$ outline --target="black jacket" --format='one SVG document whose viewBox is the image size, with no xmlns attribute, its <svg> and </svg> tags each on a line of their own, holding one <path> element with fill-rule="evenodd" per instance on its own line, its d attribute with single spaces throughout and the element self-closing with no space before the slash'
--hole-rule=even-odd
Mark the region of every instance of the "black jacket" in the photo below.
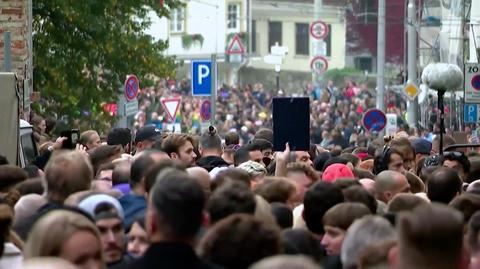
<svg viewBox="0 0 480 269">
<path fill-rule="evenodd" d="M 166 269 L 220 269 L 222 268 L 204 262 L 197 257 L 192 247 L 189 245 L 181 243 L 153 243 L 146 252 L 143 257 L 129 264 L 128 268 L 133 269 L 159 269 L 157 268 Z"/>
<path fill-rule="evenodd" d="M 199 159 L 196 163 L 199 166 L 205 169 L 209 172 L 215 168 L 218 167 L 228 167 L 229 165 L 223 158 L 216 156 L 207 156 Z"/>
</svg>

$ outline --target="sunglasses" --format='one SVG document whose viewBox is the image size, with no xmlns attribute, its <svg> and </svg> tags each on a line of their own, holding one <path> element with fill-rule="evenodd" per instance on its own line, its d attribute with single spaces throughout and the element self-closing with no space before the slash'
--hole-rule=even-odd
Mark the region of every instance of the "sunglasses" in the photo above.
<svg viewBox="0 0 480 269">
<path fill-rule="evenodd" d="M 438 166 L 442 164 L 443 162 L 443 157 L 441 155 L 437 154 L 435 155 L 430 156 L 425 159 L 424 164 L 423 166 L 425 167 Z"/>
<path fill-rule="evenodd" d="M 446 157 L 461 158 L 464 156 L 464 153 L 456 151 L 451 151 L 453 152 L 444 152 L 444 156 Z"/>
</svg>

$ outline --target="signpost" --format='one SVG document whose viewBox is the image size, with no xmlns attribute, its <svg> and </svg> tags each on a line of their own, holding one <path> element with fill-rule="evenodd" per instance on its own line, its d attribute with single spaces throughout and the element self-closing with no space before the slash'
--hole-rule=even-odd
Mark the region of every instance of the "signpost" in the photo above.
<svg viewBox="0 0 480 269">
<path fill-rule="evenodd" d="M 196 60 L 192 61 L 191 67 L 192 87 L 192 94 L 194 97 L 207 96 L 211 98 L 211 114 L 215 114 L 216 110 L 216 100 L 217 78 L 217 63 L 216 56 L 217 55 L 213 54 L 210 60 Z M 210 116 L 211 125 L 214 125 L 215 116 Z"/>
<path fill-rule="evenodd" d="M 328 25 L 324 22 L 322 21 L 316 21 L 310 24 L 310 33 L 312 37 L 319 40 L 324 38 L 328 35 L 329 31 Z"/>
<path fill-rule="evenodd" d="M 416 100 L 414 99 L 419 95 L 420 91 L 417 86 L 413 83 L 409 81 L 406 85 L 404 89 L 404 91 L 405 95 L 410 99 L 410 101 Z"/>
<path fill-rule="evenodd" d="M 393 113 L 389 113 L 387 114 L 386 115 L 387 119 L 386 130 L 386 136 L 393 135 L 397 132 L 397 115 Z"/>
<path fill-rule="evenodd" d="M 480 64 L 476 63 L 465 63 L 464 78 L 464 93 L 465 103 L 480 103 Z"/>
<path fill-rule="evenodd" d="M 134 75 L 128 75 L 125 81 L 124 86 L 124 93 L 127 100 L 128 101 L 133 101 L 137 97 L 139 89 L 139 82 L 138 78 Z"/>
<path fill-rule="evenodd" d="M 229 62 L 234 63 L 238 64 L 242 62 L 242 56 L 245 52 L 245 48 L 240 38 L 239 37 L 236 33 L 230 42 L 227 48 L 226 54 L 229 55 Z"/>
<path fill-rule="evenodd" d="M 310 35 L 312 36 L 311 49 L 312 47 L 311 53 L 312 59 L 310 65 L 312 72 L 312 80 L 315 86 L 319 86 L 320 81 L 321 77 L 328 69 L 328 61 L 326 57 L 327 49 L 326 44 L 324 40 L 329 34 L 329 28 L 327 24 L 319 19 L 321 7 L 322 5 L 321 0 L 319 1 L 315 0 L 315 12 L 318 12 L 317 16 L 317 20 L 310 24 Z"/>
<path fill-rule="evenodd" d="M 464 107 L 464 123 L 476 123 L 480 122 L 480 112 L 479 114 L 480 108 L 480 104 L 465 104 Z"/>
<path fill-rule="evenodd" d="M 288 54 L 289 49 L 285 46 L 280 46 L 277 41 L 274 46 L 271 46 L 270 51 L 272 53 L 264 57 L 264 59 L 265 63 L 269 64 L 273 64 L 276 76 L 276 84 L 277 92 L 281 91 L 280 90 L 280 77 L 281 65 L 285 56 Z"/>
<path fill-rule="evenodd" d="M 200 109 L 200 116 L 203 122 L 204 121 L 209 121 L 211 118 L 212 117 L 211 112 L 211 101 L 207 99 L 202 102 Z"/>
<path fill-rule="evenodd" d="M 324 73 L 328 70 L 328 60 L 323 56 L 316 56 L 311 60 L 310 65 L 313 73 L 314 72 L 316 74 L 320 74 L 320 75 Z"/>
<path fill-rule="evenodd" d="M 245 53 L 245 49 L 243 44 L 241 40 L 238 35 L 239 34 L 235 34 L 229 44 L 226 52 L 228 55 L 239 54 L 243 54 Z"/>
<path fill-rule="evenodd" d="M 126 76 L 126 81 L 125 79 L 123 91 L 124 91 L 123 97 L 121 94 L 118 104 L 118 114 L 120 117 L 119 126 L 126 127 L 131 127 L 133 120 L 131 117 L 138 113 L 139 110 L 137 97 L 139 90 L 139 81 L 136 76 L 131 74 Z"/>
<path fill-rule="evenodd" d="M 365 129 L 372 132 L 380 132 L 386 127 L 387 123 L 387 118 L 384 112 L 380 110 L 376 109 L 368 109 L 364 114 L 362 119 L 362 123 Z"/>
<path fill-rule="evenodd" d="M 203 96 L 211 96 L 212 78 L 212 60 L 194 60 L 191 65 L 192 67 L 191 73 L 192 77 L 192 94 L 194 97 Z"/>
<path fill-rule="evenodd" d="M 171 123 L 175 123 L 176 116 L 178 112 L 180 106 L 181 100 L 181 98 L 170 98 L 168 99 L 161 99 L 161 102 L 171 122 Z"/>
<path fill-rule="evenodd" d="M 130 117 L 128 116 L 132 116 L 138 113 L 139 109 L 138 104 L 138 100 L 136 99 L 132 101 L 126 103 L 124 109 L 125 107 L 125 116 Z"/>
</svg>

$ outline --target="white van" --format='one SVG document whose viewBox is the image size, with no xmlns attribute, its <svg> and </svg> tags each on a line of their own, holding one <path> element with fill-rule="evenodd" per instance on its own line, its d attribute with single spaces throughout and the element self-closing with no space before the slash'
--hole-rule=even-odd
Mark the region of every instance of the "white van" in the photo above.
<svg viewBox="0 0 480 269">
<path fill-rule="evenodd" d="M 33 126 L 26 121 L 21 119 L 20 121 L 19 130 L 19 164 L 22 168 L 32 163 L 38 155 L 38 149 L 37 149 L 33 133 Z"/>
</svg>

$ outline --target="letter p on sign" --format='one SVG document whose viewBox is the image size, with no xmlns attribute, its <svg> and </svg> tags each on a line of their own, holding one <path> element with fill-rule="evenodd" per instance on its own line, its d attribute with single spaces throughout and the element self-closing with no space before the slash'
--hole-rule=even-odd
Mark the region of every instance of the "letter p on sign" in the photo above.
<svg viewBox="0 0 480 269">
<path fill-rule="evenodd" d="M 210 73 L 210 67 L 204 64 L 200 64 L 198 69 L 199 75 L 198 73 L 199 80 L 199 84 L 201 85 L 203 84 L 203 80 L 209 77 Z"/>
<path fill-rule="evenodd" d="M 198 61 L 192 61 L 192 68 L 191 72 L 192 82 L 192 96 L 211 96 L 211 88 L 212 82 L 211 69 L 212 65 L 210 60 L 200 60 Z"/>
</svg>

